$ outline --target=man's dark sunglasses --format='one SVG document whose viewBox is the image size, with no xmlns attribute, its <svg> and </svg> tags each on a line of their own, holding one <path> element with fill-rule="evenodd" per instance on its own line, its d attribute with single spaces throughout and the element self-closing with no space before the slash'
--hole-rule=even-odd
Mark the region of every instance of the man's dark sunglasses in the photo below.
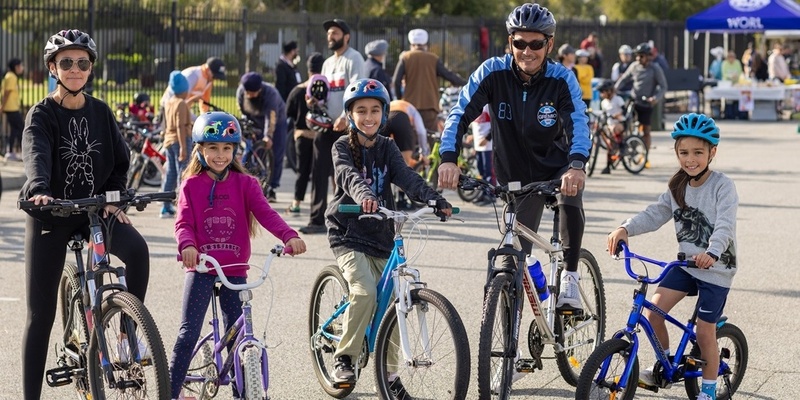
<svg viewBox="0 0 800 400">
<path fill-rule="evenodd" d="M 77 60 L 70 58 L 64 58 L 57 62 L 60 69 L 64 71 L 69 71 L 73 66 L 76 61 L 79 69 L 84 72 L 90 69 L 92 64 L 90 60 L 82 58 Z"/>
<path fill-rule="evenodd" d="M 527 46 L 534 51 L 542 49 L 547 43 L 549 39 L 545 38 L 540 40 L 535 40 L 528 42 L 520 39 L 516 39 L 512 40 L 512 46 L 517 49 L 524 51 Z"/>
</svg>

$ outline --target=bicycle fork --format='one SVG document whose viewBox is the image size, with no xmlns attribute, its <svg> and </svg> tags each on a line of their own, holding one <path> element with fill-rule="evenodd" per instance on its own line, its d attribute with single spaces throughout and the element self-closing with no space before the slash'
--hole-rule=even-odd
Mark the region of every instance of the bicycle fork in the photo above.
<svg viewBox="0 0 800 400">
<path fill-rule="evenodd" d="M 412 289 L 417 289 L 424 288 L 426 285 L 420 281 L 420 274 L 418 270 L 408 267 L 404 264 L 401 264 L 392 272 L 396 301 L 395 305 L 397 313 L 397 321 L 402 353 L 407 366 L 418 367 L 428 367 L 432 365 L 432 359 L 430 338 L 428 334 L 426 311 L 419 306 L 416 312 L 420 329 L 420 338 L 423 356 L 422 359 L 414 358 L 411 352 L 411 347 L 408 336 L 408 330 L 406 322 L 406 317 L 413 311 L 414 305 L 411 296 Z M 401 279 L 401 277 L 407 277 L 411 279 Z"/>
</svg>

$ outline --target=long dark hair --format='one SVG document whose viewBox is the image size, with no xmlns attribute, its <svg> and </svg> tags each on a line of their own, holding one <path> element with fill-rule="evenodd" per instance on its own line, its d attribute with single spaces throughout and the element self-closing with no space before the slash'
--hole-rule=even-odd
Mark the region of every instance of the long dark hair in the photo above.
<svg viewBox="0 0 800 400">
<path fill-rule="evenodd" d="M 677 203 L 680 209 L 685 209 L 686 207 L 685 195 L 687 186 L 693 178 L 681 168 L 672 176 L 668 183 L 668 187 L 673 197 Z M 675 141 L 674 147 L 677 155 L 677 147 L 679 143 L 683 138 L 682 136 Z M 706 141 L 703 141 L 709 150 L 714 146 L 710 143 Z M 709 159 L 709 165 L 712 159 Z"/>
<path fill-rule="evenodd" d="M 359 172 L 362 170 L 363 165 L 361 144 L 359 143 L 357 129 L 352 127 L 348 127 L 348 142 L 349 148 L 352 154 L 353 161 L 356 168 Z"/>
</svg>

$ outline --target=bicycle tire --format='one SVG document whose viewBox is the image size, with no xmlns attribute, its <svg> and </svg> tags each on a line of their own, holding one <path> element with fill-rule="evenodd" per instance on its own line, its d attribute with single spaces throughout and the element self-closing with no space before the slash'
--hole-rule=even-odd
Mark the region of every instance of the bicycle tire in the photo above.
<svg viewBox="0 0 800 400">
<path fill-rule="evenodd" d="M 162 174 L 158 167 L 150 159 L 146 159 L 142 174 L 142 183 L 148 186 L 153 187 L 160 187 L 162 183 Z"/>
<path fill-rule="evenodd" d="M 383 318 L 375 345 L 375 378 L 379 395 L 383 398 L 393 398 L 387 377 L 391 374 L 397 374 L 410 398 L 451 399 L 463 399 L 467 397 L 470 371 L 470 355 L 468 338 L 462 320 L 453 305 L 440 293 L 427 289 L 415 289 L 410 292 L 412 308 L 405 317 L 408 337 L 413 359 L 411 363 L 405 362 L 399 342 L 398 321 L 396 306 L 390 306 Z M 397 353 L 397 365 L 389 365 L 389 356 L 392 351 Z M 428 328 L 426 332 L 422 332 L 420 322 L 423 318 Z"/>
<path fill-rule="evenodd" d="M 272 176 L 273 154 L 271 150 L 266 148 L 266 143 L 260 140 L 258 140 L 253 142 L 250 159 L 248 161 L 248 171 L 258 179 L 260 186 L 265 197 L 268 196 L 271 189 L 270 181 Z"/>
<path fill-rule="evenodd" d="M 593 144 L 592 148 L 590 152 L 590 157 L 588 163 L 587 176 L 592 176 L 594 172 L 599 155 L 600 147 L 599 142 L 603 142 L 598 136 L 600 132 L 594 132 L 592 136 L 592 140 Z"/>
<path fill-rule="evenodd" d="M 108 352 L 107 359 L 111 362 L 115 379 L 118 385 L 118 390 L 110 390 L 107 386 L 104 374 L 99 362 L 100 358 L 99 341 L 96 328 L 90 342 L 87 356 L 88 364 L 88 376 L 93 398 L 98 399 L 132 398 L 170 399 L 170 380 L 168 366 L 162 339 L 151 315 L 138 298 L 127 292 L 116 292 L 102 299 L 100 320 L 103 325 Z M 131 318 L 136 328 L 136 343 L 144 341 L 150 357 L 141 357 L 141 362 L 129 362 L 120 350 L 128 348 L 128 339 L 121 339 L 120 333 L 126 318 Z"/>
<path fill-rule="evenodd" d="M 585 296 L 581 295 L 584 311 L 582 316 L 561 316 L 555 330 L 559 343 L 569 350 L 555 353 L 558 367 L 563 379 L 572 386 L 577 385 L 581 369 L 597 346 L 603 341 L 605 331 L 606 311 L 604 284 L 599 266 L 594 256 L 587 249 L 581 249 L 578 267 L 581 291 Z M 563 333 L 585 322 L 588 318 L 592 318 L 597 323 L 586 325 L 565 339 Z M 579 346 L 582 342 L 585 345 Z"/>
<path fill-rule="evenodd" d="M 334 388 L 333 374 L 335 361 L 334 356 L 338 342 L 326 339 L 322 336 L 316 337 L 315 335 L 324 323 L 338 307 L 348 300 L 349 292 L 347 283 L 337 265 L 330 265 L 323 268 L 318 275 L 313 286 L 312 295 L 309 310 L 309 339 L 313 362 L 313 369 L 322 389 L 330 396 L 339 399 L 346 397 L 353 391 L 354 385 L 347 388 Z M 338 336 L 342 334 L 344 313 L 329 325 L 331 334 Z"/>
<path fill-rule="evenodd" d="M 76 264 L 67 264 L 63 270 L 59 287 L 59 298 L 61 302 L 60 310 L 62 319 L 62 325 L 64 332 L 71 331 L 70 338 L 66 340 L 65 345 L 80 354 L 89 342 L 89 332 L 80 282 Z M 78 394 L 83 398 L 90 393 L 89 385 L 85 376 L 81 377 L 78 375 L 73 376 L 73 383 Z M 64 357 L 70 367 L 77 368 L 85 368 L 85 354 L 82 358 L 82 365 L 75 365 L 71 357 Z M 77 298 L 71 310 L 72 298 L 78 293 Z M 73 321 L 69 321 L 70 312 L 72 312 Z"/>
<path fill-rule="evenodd" d="M 643 139 L 639 136 L 628 136 L 623 140 L 621 152 L 621 157 L 623 165 L 630 173 L 637 174 L 641 172 L 645 167 L 647 159 L 647 150 Z"/>
<path fill-rule="evenodd" d="M 200 344 L 198 342 L 199 347 L 192 358 L 187 373 L 187 378 L 202 378 L 205 382 L 190 382 L 184 381 L 183 386 L 184 394 L 200 398 L 214 398 L 218 391 L 219 386 L 218 373 L 210 340 L 205 340 Z"/>
<path fill-rule="evenodd" d="M 512 343 L 511 330 L 511 322 L 513 313 L 510 292 L 513 288 L 513 276 L 507 273 L 501 273 L 492 278 L 485 296 L 480 331 L 478 357 L 478 390 L 480 399 L 506 399 L 510 397 L 515 355 L 509 355 L 508 350 Z"/>
<path fill-rule="evenodd" d="M 243 398 L 246 400 L 264 400 L 266 397 L 266 390 L 262 375 L 262 349 L 256 346 L 249 346 L 244 352 L 242 365 L 244 381 L 244 394 Z"/>
<path fill-rule="evenodd" d="M 631 343 L 626 340 L 616 338 L 602 343 L 595 350 L 589 358 L 581 373 L 576 390 L 575 398 L 583 400 L 617 399 L 622 400 L 629 400 L 633 399 L 637 388 L 639 372 L 639 364 L 637 355 L 630 353 Z M 627 386 L 621 390 L 617 390 L 614 386 L 619 380 L 619 376 L 623 373 L 632 356 L 633 363 Z M 596 383 L 604 363 L 608 363 L 607 375 L 602 377 L 603 386 Z"/>
<path fill-rule="evenodd" d="M 136 190 L 140 189 L 142 177 L 143 171 L 143 157 L 139 154 L 133 154 L 131 157 L 130 166 L 127 175 L 127 187 Z"/>
<path fill-rule="evenodd" d="M 732 324 L 727 323 L 717 330 L 716 334 L 718 347 L 721 354 L 725 354 L 730 370 L 730 389 L 725 385 L 723 375 L 720 375 L 717 380 L 717 389 L 716 391 L 718 400 L 729 400 L 738 388 L 745 374 L 747 366 L 749 353 L 746 339 L 744 334 L 739 328 Z M 684 382 L 686 392 L 689 398 L 696 398 L 700 391 L 702 378 L 698 377 L 693 379 L 686 379 Z M 697 358 L 701 358 L 700 347 L 695 344 L 689 354 Z M 695 371 L 699 368 L 686 364 L 687 371 Z"/>
</svg>

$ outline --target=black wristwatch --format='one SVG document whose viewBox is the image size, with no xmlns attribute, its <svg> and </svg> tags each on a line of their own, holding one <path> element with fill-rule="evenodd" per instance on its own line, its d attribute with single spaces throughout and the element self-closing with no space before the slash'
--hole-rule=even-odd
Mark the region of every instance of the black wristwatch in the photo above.
<svg viewBox="0 0 800 400">
<path fill-rule="evenodd" d="M 570 169 L 574 169 L 585 170 L 585 163 L 582 161 L 578 160 L 574 160 L 569 163 L 569 167 Z"/>
</svg>

